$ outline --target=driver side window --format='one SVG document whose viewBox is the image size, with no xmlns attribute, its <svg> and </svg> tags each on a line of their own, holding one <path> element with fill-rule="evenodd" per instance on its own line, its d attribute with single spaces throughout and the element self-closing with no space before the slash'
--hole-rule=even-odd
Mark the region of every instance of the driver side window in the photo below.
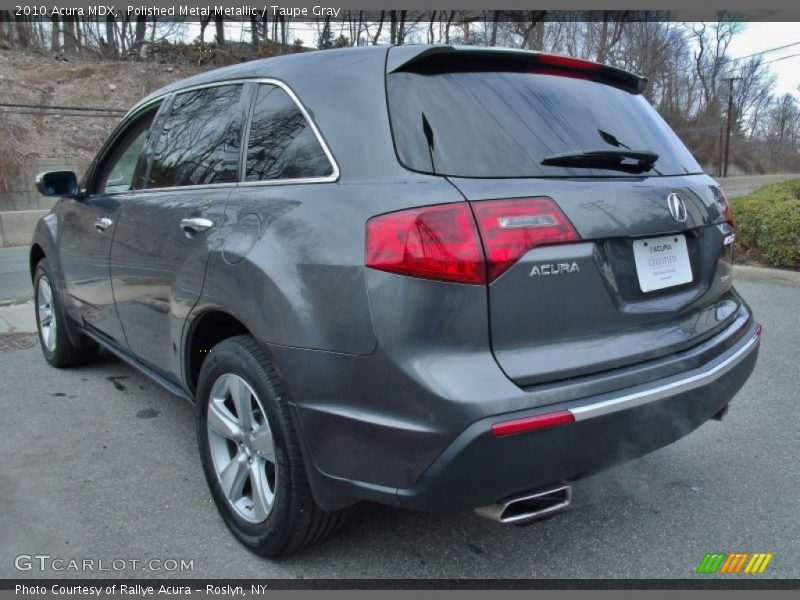
<svg viewBox="0 0 800 600">
<path fill-rule="evenodd" d="M 143 151 L 157 109 L 153 109 L 133 123 L 117 142 L 115 146 L 105 158 L 100 168 L 95 187 L 95 193 L 102 194 L 118 193 L 142 188 L 143 179 L 147 161 L 144 158 Z"/>
</svg>

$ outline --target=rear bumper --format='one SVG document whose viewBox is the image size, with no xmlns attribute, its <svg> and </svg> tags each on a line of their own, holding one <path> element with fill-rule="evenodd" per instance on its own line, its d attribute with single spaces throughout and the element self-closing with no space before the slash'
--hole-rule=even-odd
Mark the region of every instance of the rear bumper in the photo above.
<svg viewBox="0 0 800 600">
<path fill-rule="evenodd" d="M 318 501 L 326 508 L 343 506 L 357 499 L 365 499 L 408 508 L 449 510 L 482 506 L 514 493 L 566 480 L 574 480 L 648 453 L 680 439 L 711 418 L 726 406 L 746 381 L 755 367 L 760 339 L 760 327 L 752 322 L 735 345 L 702 366 L 680 374 L 626 389 L 556 404 L 483 418 L 466 427 L 410 487 L 392 487 L 324 474 L 311 461 L 309 467 L 311 483 Z M 491 425 L 504 421 L 550 413 L 569 410 L 576 422 L 507 437 L 492 437 Z M 396 451 L 401 454 L 408 449 L 398 447 Z"/>
<path fill-rule="evenodd" d="M 512 493 L 565 480 L 574 480 L 648 453 L 680 439 L 711 418 L 727 405 L 749 377 L 756 364 L 760 335 L 754 327 L 742 344 L 696 372 L 629 390 L 533 411 L 489 418 L 476 423 L 463 432 L 412 488 L 397 490 L 400 505 L 411 508 L 469 508 L 493 502 Z M 576 422 L 513 436 L 495 438 L 490 434 L 493 423 L 566 409 L 573 414 Z"/>
</svg>

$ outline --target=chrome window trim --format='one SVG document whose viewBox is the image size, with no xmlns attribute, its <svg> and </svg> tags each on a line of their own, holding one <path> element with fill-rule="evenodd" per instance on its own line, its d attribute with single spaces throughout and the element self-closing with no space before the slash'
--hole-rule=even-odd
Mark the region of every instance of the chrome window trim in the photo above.
<svg viewBox="0 0 800 600">
<path fill-rule="evenodd" d="M 175 186 L 132 190 L 119 193 L 127 193 L 131 192 L 140 193 L 206 188 L 223 186 L 246 187 L 330 183 L 337 182 L 340 177 L 340 169 L 334 156 L 316 124 L 303 104 L 288 84 L 278 79 L 266 77 L 255 77 L 223 80 L 191 86 L 160 95 L 139 106 L 134 107 L 123 120 L 134 114 L 138 114 L 147 107 L 154 103 L 163 101 L 172 96 L 207 88 L 250 83 L 273 85 L 282 89 L 292 100 L 305 118 L 327 158 L 332 168 L 331 176 L 270 180 L 245 182 L 246 173 L 242 173 L 240 181 L 215 184 L 203 184 L 191 186 Z M 247 149 L 243 147 L 242 151 L 245 156 Z"/>
</svg>

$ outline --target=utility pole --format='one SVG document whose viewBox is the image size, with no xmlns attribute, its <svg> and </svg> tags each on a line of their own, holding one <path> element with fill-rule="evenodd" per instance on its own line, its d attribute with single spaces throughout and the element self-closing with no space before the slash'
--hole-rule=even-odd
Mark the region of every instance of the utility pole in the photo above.
<svg viewBox="0 0 800 600">
<path fill-rule="evenodd" d="M 723 81 L 727 81 L 729 85 L 728 96 L 727 118 L 725 139 L 724 146 L 724 156 L 721 176 L 726 178 L 728 173 L 729 153 L 733 103 L 733 82 L 742 78 L 740 77 L 731 77 L 723 79 Z"/>
</svg>

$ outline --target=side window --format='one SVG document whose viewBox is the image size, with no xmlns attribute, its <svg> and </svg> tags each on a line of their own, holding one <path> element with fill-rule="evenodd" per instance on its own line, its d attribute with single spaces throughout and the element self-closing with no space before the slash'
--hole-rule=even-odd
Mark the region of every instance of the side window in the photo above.
<svg viewBox="0 0 800 600">
<path fill-rule="evenodd" d="M 138 119 L 125 133 L 108 155 L 104 159 L 100 168 L 94 191 L 98 193 L 117 193 L 141 188 L 143 181 L 145 162 L 142 158 L 142 151 L 148 136 L 150 128 L 156 113 L 155 109 Z"/>
<path fill-rule="evenodd" d="M 242 85 L 226 85 L 213 87 L 182 93 L 176 97 L 156 144 L 147 187 L 152 188 L 235 182 L 239 179 L 238 172 L 241 142 L 243 112 L 240 106 Z"/>
<path fill-rule="evenodd" d="M 333 171 L 332 166 L 305 117 L 290 96 L 280 87 L 264 84 L 259 87 L 249 134 L 246 165 L 246 181 L 313 178 L 331 175 Z"/>
</svg>

